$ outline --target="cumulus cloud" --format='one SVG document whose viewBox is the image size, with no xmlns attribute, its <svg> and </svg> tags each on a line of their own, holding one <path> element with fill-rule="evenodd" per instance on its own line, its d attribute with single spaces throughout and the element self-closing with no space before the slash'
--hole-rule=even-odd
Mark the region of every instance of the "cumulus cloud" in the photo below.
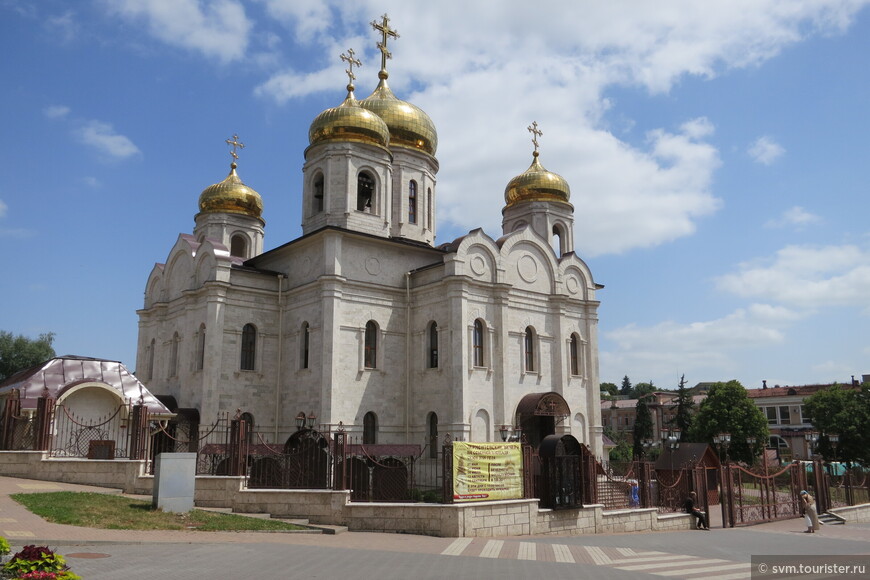
<svg viewBox="0 0 870 580">
<path fill-rule="evenodd" d="M 802 206 L 795 206 L 785 211 L 782 215 L 774 219 L 768 221 L 764 226 L 770 228 L 794 227 L 801 228 L 810 225 L 819 223 L 823 220 L 818 216 L 807 211 Z"/>
<path fill-rule="evenodd" d="M 51 119 L 54 119 L 66 117 L 70 113 L 70 108 L 66 106 L 58 105 L 53 105 L 45 108 L 43 111 L 44 116 Z"/>
<path fill-rule="evenodd" d="M 110 13 L 134 24 L 144 23 L 150 34 L 166 44 L 192 50 L 225 63 L 240 60 L 245 54 L 249 41 L 253 23 L 247 18 L 243 4 L 238 0 L 103 0 L 104 5 Z"/>
<path fill-rule="evenodd" d="M 48 17 L 45 22 L 46 27 L 50 32 L 53 38 L 65 43 L 73 41 L 78 36 L 79 26 L 75 19 L 74 15 L 71 11 L 67 11 L 62 14 Z"/>
<path fill-rule="evenodd" d="M 91 119 L 78 129 L 76 133 L 78 139 L 84 144 L 92 147 L 101 153 L 115 159 L 123 159 L 141 153 L 138 148 L 128 137 L 116 133 L 111 124 Z"/>
<path fill-rule="evenodd" d="M 785 153 L 785 149 L 771 138 L 767 136 L 762 136 L 755 141 L 749 148 L 748 153 L 755 161 L 764 165 L 770 165 Z"/>
<path fill-rule="evenodd" d="M 797 307 L 812 309 L 824 306 L 848 305 L 867 306 L 867 297 L 870 293 L 870 251 L 853 245 L 799 246 L 795 245 L 782 248 L 774 256 L 740 264 L 735 272 L 719 277 L 716 281 L 718 288 L 739 296 L 763 299 Z"/>
</svg>

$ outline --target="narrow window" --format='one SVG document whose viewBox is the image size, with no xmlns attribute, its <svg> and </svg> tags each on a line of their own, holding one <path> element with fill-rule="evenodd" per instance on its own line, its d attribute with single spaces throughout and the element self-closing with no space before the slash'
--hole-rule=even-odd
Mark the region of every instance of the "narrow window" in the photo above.
<svg viewBox="0 0 870 580">
<path fill-rule="evenodd" d="M 430 324 L 429 331 L 429 335 L 428 339 L 429 343 L 429 368 L 438 368 L 438 334 L 437 325 L 434 321 Z"/>
<path fill-rule="evenodd" d="M 377 444 L 377 416 L 372 412 L 368 412 L 364 415 L 363 424 L 363 444 Z"/>
<path fill-rule="evenodd" d="M 553 229 L 552 247 L 557 256 L 561 256 L 564 252 L 563 237 L 563 232 L 559 226 L 554 226 Z"/>
<path fill-rule="evenodd" d="M 482 320 L 478 319 L 474 321 L 473 336 L 473 366 L 478 367 L 484 367 L 484 329 Z"/>
<path fill-rule="evenodd" d="M 432 229 L 432 218 L 433 212 L 432 197 L 432 193 L 431 188 L 427 188 L 427 217 L 426 215 L 427 222 L 427 229 L 431 231 Z"/>
<path fill-rule="evenodd" d="M 429 458 L 433 459 L 437 459 L 438 453 L 438 418 L 436 413 L 430 412 L 427 418 L 428 444 L 429 448 Z"/>
<path fill-rule="evenodd" d="M 366 325 L 365 331 L 364 360 L 364 367 L 371 369 L 376 368 L 377 362 L 377 326 L 374 321 L 369 321 Z"/>
<path fill-rule="evenodd" d="M 243 328 L 242 332 L 241 355 L 241 359 L 240 370 L 255 370 L 256 340 L 256 328 L 251 324 L 246 324 Z"/>
<path fill-rule="evenodd" d="M 197 339 L 196 362 L 196 370 L 202 370 L 204 367 L 204 362 L 205 342 L 206 328 L 204 324 L 201 324 L 198 335 Z"/>
<path fill-rule="evenodd" d="M 361 172 L 358 177 L 357 204 L 357 210 L 360 211 L 371 212 L 372 208 L 374 189 L 374 180 L 371 175 L 365 172 Z"/>
<path fill-rule="evenodd" d="M 155 350 L 156 342 L 153 338 L 148 349 L 148 358 L 147 375 L 149 380 L 153 378 L 155 354 Z"/>
<path fill-rule="evenodd" d="M 525 331 L 524 343 L 525 363 L 525 372 L 535 372 L 535 347 L 534 332 L 531 327 L 527 327 Z"/>
<path fill-rule="evenodd" d="M 247 240 L 244 235 L 240 234 L 235 234 L 231 239 L 230 255 L 243 258 L 247 258 Z"/>
<path fill-rule="evenodd" d="M 576 334 L 572 334 L 571 337 L 569 346 L 570 368 L 570 373 L 573 375 L 579 375 L 579 361 L 578 354 L 579 350 L 578 343 L 578 338 Z"/>
<path fill-rule="evenodd" d="M 322 174 L 318 174 L 314 181 L 313 186 L 314 208 L 314 213 L 321 213 L 324 209 L 324 179 Z"/>
<path fill-rule="evenodd" d="M 412 180 L 409 184 L 408 209 L 408 222 L 412 224 L 417 224 L 417 183 Z"/>
<path fill-rule="evenodd" d="M 172 341 L 170 347 L 170 352 L 169 377 L 176 377 L 178 373 L 178 346 L 180 341 L 179 336 L 176 331 L 173 336 Z"/>
<path fill-rule="evenodd" d="M 310 332 L 309 325 L 306 321 L 302 326 L 301 335 L 301 341 L 302 345 L 301 356 L 301 368 L 305 369 L 309 368 L 309 348 L 310 344 L 309 340 Z"/>
</svg>

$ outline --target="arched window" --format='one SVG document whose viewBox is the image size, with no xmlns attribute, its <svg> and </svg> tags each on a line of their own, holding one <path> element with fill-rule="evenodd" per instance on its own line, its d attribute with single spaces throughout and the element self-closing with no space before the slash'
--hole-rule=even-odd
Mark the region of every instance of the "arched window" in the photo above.
<svg viewBox="0 0 870 580">
<path fill-rule="evenodd" d="M 408 222 L 412 224 L 417 224 L 417 183 L 413 180 L 409 183 L 408 206 Z"/>
<path fill-rule="evenodd" d="M 250 412 L 246 412 L 241 414 L 239 418 L 243 423 L 244 430 L 243 431 L 244 436 L 244 440 L 251 442 L 253 435 L 255 423 L 254 417 Z"/>
<path fill-rule="evenodd" d="M 433 459 L 437 459 L 439 446 L 438 435 L 438 417 L 436 413 L 430 412 L 427 418 L 427 428 L 429 451 L 429 458 Z"/>
<path fill-rule="evenodd" d="M 241 353 L 240 370 L 255 370 L 255 362 L 257 333 L 256 328 L 251 324 L 246 324 L 243 328 L 241 342 Z"/>
<path fill-rule="evenodd" d="M 152 340 L 147 350 L 148 350 L 147 376 L 149 380 L 153 379 L 156 341 L 153 338 Z"/>
<path fill-rule="evenodd" d="M 365 328 L 364 349 L 364 368 L 372 369 L 377 367 L 378 329 L 376 323 L 373 321 L 368 321 Z"/>
<path fill-rule="evenodd" d="M 372 412 L 368 412 L 364 415 L 363 424 L 363 444 L 377 444 L 377 433 L 378 429 L 377 422 L 377 416 Z"/>
<path fill-rule="evenodd" d="M 300 340 L 301 338 L 301 362 L 300 366 L 303 370 L 309 368 L 309 350 L 310 344 L 309 340 L 310 334 L 310 328 L 308 323 L 304 322 L 302 326 Z"/>
<path fill-rule="evenodd" d="M 375 182 L 373 177 L 367 172 L 361 172 L 358 177 L 357 182 L 357 210 L 360 211 L 371 212 L 372 210 L 374 191 L 374 186 Z"/>
<path fill-rule="evenodd" d="M 561 256 L 564 252 L 564 234 L 561 227 L 558 225 L 553 225 L 553 231 L 552 246 L 557 256 Z"/>
<path fill-rule="evenodd" d="M 483 367 L 485 358 L 484 357 L 485 353 L 484 348 L 484 327 L 483 322 L 479 319 L 474 321 L 473 334 L 473 366 L 478 367 Z"/>
<path fill-rule="evenodd" d="M 535 335 L 532 327 L 527 327 L 525 331 L 524 340 L 524 352 L 525 372 L 536 372 L 535 357 Z"/>
<path fill-rule="evenodd" d="M 206 326 L 201 323 L 197 339 L 195 366 L 195 370 L 202 370 L 204 367 L 205 339 L 206 335 Z"/>
<path fill-rule="evenodd" d="M 313 184 L 313 209 L 315 213 L 321 213 L 324 209 L 324 179 L 322 174 L 318 174 L 315 178 Z"/>
<path fill-rule="evenodd" d="M 579 358 L 579 340 L 577 334 L 572 334 L 570 339 L 569 348 L 570 374 L 573 375 L 580 375 Z"/>
<path fill-rule="evenodd" d="M 434 321 L 430 323 L 428 335 L 429 367 L 430 368 L 438 368 L 439 364 L 438 359 L 438 331 L 436 322 Z"/>
<path fill-rule="evenodd" d="M 432 230 L 432 218 L 433 212 L 432 197 L 432 193 L 431 188 L 427 188 L 427 214 L 426 218 L 427 222 L 427 229 Z"/>
<path fill-rule="evenodd" d="M 180 339 L 178 334 L 176 331 L 173 336 L 170 348 L 169 377 L 176 377 L 178 374 L 178 348 Z"/>
<path fill-rule="evenodd" d="M 231 240 L 230 255 L 247 259 L 247 246 L 248 246 L 246 237 L 242 234 L 236 234 L 232 236 Z"/>
</svg>

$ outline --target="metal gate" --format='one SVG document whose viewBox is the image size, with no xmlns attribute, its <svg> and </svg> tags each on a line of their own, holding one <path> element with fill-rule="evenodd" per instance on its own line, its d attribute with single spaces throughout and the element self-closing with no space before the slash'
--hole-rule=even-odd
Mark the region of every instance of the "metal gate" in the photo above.
<svg viewBox="0 0 870 580">
<path fill-rule="evenodd" d="M 782 519 L 794 518 L 800 516 L 800 506 L 799 491 L 805 486 L 799 465 L 791 464 L 777 472 L 762 474 L 753 472 L 737 465 L 727 464 L 721 467 L 723 526 L 728 527 L 753 524 Z"/>
</svg>

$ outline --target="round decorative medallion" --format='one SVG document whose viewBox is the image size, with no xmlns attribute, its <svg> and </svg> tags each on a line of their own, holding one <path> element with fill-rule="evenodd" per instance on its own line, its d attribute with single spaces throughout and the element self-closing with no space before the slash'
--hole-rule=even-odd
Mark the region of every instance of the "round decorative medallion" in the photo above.
<svg viewBox="0 0 870 580">
<path fill-rule="evenodd" d="M 377 276 L 381 271 L 381 266 L 378 258 L 371 257 L 366 260 L 365 267 L 368 273 L 373 276 Z"/>
<path fill-rule="evenodd" d="M 486 262 L 483 257 L 479 256 L 472 256 L 470 263 L 470 267 L 473 273 L 481 277 L 486 271 Z"/>
<path fill-rule="evenodd" d="M 566 284 L 569 294 L 577 294 L 580 288 L 579 281 L 574 276 L 567 278 Z"/>
<path fill-rule="evenodd" d="M 517 266 L 519 276 L 526 282 L 531 283 L 537 279 L 537 274 L 538 266 L 536 261 L 531 255 L 524 255 L 519 260 Z"/>
</svg>

